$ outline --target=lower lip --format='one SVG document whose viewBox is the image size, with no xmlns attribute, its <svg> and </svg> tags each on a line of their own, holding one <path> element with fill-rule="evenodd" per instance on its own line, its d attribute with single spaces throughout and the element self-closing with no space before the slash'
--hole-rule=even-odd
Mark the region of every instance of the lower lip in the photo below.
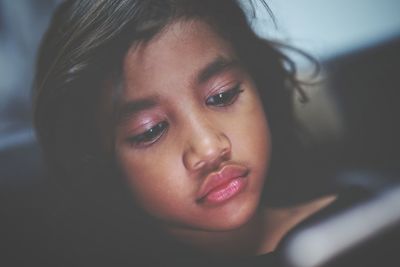
<svg viewBox="0 0 400 267">
<path fill-rule="evenodd" d="M 242 191 L 246 184 L 246 179 L 242 177 L 241 177 L 231 180 L 224 184 L 217 187 L 211 191 L 204 197 L 203 201 L 210 204 L 219 204 L 224 202 L 232 198 L 238 194 Z"/>
</svg>

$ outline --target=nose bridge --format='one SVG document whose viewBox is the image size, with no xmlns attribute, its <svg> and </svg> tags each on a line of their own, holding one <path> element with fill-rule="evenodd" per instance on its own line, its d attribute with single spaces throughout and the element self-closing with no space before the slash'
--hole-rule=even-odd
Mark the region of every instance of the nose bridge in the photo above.
<svg viewBox="0 0 400 267">
<path fill-rule="evenodd" d="M 204 113 L 200 112 L 193 114 L 189 114 L 187 126 L 189 130 L 189 133 L 187 137 L 186 146 L 183 157 L 185 167 L 190 170 L 197 170 L 206 166 L 211 167 L 215 167 L 220 164 L 220 162 L 230 156 L 231 145 L 229 139 L 226 134 L 218 123 L 214 121 Z"/>
</svg>

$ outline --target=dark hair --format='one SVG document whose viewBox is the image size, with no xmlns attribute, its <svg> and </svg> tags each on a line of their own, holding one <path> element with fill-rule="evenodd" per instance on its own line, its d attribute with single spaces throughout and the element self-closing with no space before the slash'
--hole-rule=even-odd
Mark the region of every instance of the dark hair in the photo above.
<svg viewBox="0 0 400 267">
<path fill-rule="evenodd" d="M 294 63 L 280 51 L 280 44 L 267 41 L 257 36 L 251 28 L 243 10 L 236 0 L 127 0 L 123 1 L 97 0 L 70 0 L 62 3 L 56 11 L 40 48 L 37 65 L 37 71 L 34 86 L 34 121 L 39 140 L 43 148 L 45 158 L 52 172 L 65 177 L 70 184 L 89 185 L 100 178 L 94 174 L 105 173 L 111 175 L 115 171 L 112 153 L 105 149 L 99 133 L 98 116 L 99 104 L 106 82 L 119 76 L 124 55 L 132 44 L 148 41 L 169 24 L 177 20 L 200 19 L 208 23 L 224 38 L 232 44 L 244 66 L 253 78 L 260 92 L 270 125 L 273 143 L 271 173 L 279 172 L 284 163 L 286 169 L 292 157 L 294 163 L 293 148 L 298 143 L 295 137 L 295 122 L 293 118 L 292 103 L 293 89 L 302 92 L 296 79 L 296 69 Z M 259 1 L 269 10 L 265 2 Z"/>
</svg>

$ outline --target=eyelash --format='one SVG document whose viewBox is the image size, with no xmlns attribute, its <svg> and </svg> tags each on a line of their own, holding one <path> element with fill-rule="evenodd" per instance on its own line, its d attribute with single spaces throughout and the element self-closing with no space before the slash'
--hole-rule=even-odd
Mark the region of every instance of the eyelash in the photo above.
<svg viewBox="0 0 400 267">
<path fill-rule="evenodd" d="M 145 131 L 139 134 L 132 137 L 128 138 L 128 142 L 133 145 L 138 146 L 147 146 L 152 144 L 156 142 L 164 133 L 168 126 L 168 122 L 162 121 Z M 241 84 L 239 83 L 232 88 L 222 92 L 220 92 L 211 96 L 206 99 L 206 105 L 209 106 L 223 107 L 228 106 L 234 103 L 240 93 L 242 93 Z"/>
<path fill-rule="evenodd" d="M 162 135 L 167 127 L 168 127 L 168 123 L 165 121 L 163 121 L 158 123 L 149 129 L 142 133 L 129 138 L 128 139 L 129 143 L 133 145 L 138 145 L 138 146 L 142 145 L 146 146 L 151 144 L 158 140 Z"/>
<path fill-rule="evenodd" d="M 223 107 L 228 106 L 234 103 L 240 93 L 244 92 L 243 91 L 240 86 L 242 85 L 239 83 L 232 88 L 222 92 L 220 92 L 211 96 L 206 99 L 206 105 L 210 106 Z"/>
</svg>

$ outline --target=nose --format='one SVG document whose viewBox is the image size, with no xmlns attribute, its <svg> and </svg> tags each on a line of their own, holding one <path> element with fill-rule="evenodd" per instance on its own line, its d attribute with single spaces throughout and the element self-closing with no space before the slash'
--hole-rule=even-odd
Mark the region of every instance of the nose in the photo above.
<svg viewBox="0 0 400 267">
<path fill-rule="evenodd" d="M 215 169 L 224 161 L 229 160 L 231 156 L 231 143 L 227 135 L 215 125 L 202 123 L 204 124 L 197 124 L 197 127 L 193 127 L 191 133 L 187 139 L 187 144 L 183 156 L 183 162 L 186 169 L 192 172 Z"/>
</svg>

